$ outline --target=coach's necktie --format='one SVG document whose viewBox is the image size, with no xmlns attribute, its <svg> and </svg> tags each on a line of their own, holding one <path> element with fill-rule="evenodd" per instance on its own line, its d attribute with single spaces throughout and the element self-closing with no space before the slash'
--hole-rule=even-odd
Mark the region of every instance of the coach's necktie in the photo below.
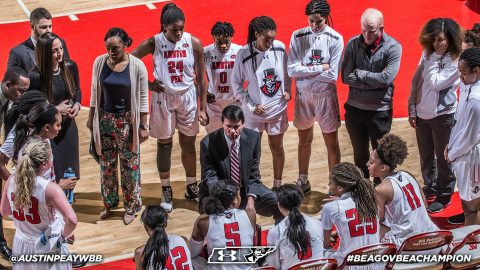
<svg viewBox="0 0 480 270">
<path fill-rule="evenodd" d="M 233 140 L 230 149 L 230 163 L 231 167 L 230 170 L 231 176 L 231 180 L 235 182 L 240 186 L 241 186 L 240 177 L 240 166 L 238 156 L 237 148 L 237 144 L 236 140 Z"/>
</svg>

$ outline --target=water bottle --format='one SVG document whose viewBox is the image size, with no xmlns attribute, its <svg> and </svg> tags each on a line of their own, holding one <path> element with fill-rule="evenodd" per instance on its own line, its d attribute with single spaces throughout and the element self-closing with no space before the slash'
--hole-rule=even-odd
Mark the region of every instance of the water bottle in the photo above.
<svg viewBox="0 0 480 270">
<path fill-rule="evenodd" d="M 65 170 L 63 179 L 68 179 L 74 177 L 76 177 L 74 169 L 71 167 L 69 167 Z M 73 190 L 65 190 L 65 193 L 69 203 L 72 204 L 73 204 L 74 194 Z"/>
</svg>

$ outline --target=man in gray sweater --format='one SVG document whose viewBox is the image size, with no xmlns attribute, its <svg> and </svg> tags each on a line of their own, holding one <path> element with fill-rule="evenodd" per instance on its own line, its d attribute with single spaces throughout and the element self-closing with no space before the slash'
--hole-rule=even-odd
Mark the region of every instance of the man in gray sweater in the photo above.
<svg viewBox="0 0 480 270">
<path fill-rule="evenodd" d="M 366 164 L 370 158 L 369 141 L 375 150 L 377 146 L 377 140 L 390 131 L 392 119 L 392 102 L 394 86 L 393 82 L 399 70 L 402 51 L 400 43 L 385 33 L 383 14 L 378 10 L 370 8 L 363 13 L 361 20 L 362 34 L 351 38 L 346 47 L 341 71 L 343 83 L 349 85 L 349 93 L 345 108 L 345 117 L 346 127 L 351 140 L 354 152 L 354 162 L 364 173 L 368 179 L 369 173 Z"/>
</svg>

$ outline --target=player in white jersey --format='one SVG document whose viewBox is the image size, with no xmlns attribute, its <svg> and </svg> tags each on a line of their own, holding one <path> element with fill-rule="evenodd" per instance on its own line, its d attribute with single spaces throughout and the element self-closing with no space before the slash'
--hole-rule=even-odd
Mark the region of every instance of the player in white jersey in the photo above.
<svg viewBox="0 0 480 270">
<path fill-rule="evenodd" d="M 422 190 L 416 180 L 410 173 L 403 171 L 395 171 L 398 165 L 402 164 L 408 154 L 408 149 L 405 141 L 398 136 L 391 134 L 386 134 L 379 140 L 377 149 L 372 151 L 369 160 L 367 164 L 370 175 L 374 177 L 378 177 L 383 181 L 376 188 L 376 195 L 378 206 L 380 219 L 382 223 L 380 233 L 381 241 L 393 243 L 399 247 L 406 238 L 415 234 L 438 230 L 438 227 L 433 223 L 428 215 L 426 207 L 427 204 Z"/>
<path fill-rule="evenodd" d="M 375 189 L 372 182 L 364 177 L 362 171 L 352 163 L 342 162 L 335 165 L 331 172 L 329 183 L 329 194 L 338 197 L 324 205 L 321 214 L 321 221 L 323 225 L 324 233 L 324 246 L 326 250 L 325 257 L 335 258 L 340 266 L 348 253 L 363 246 L 380 243 L 379 232 L 379 221 L 375 196 Z M 336 252 L 332 250 L 330 246 L 333 226 L 335 226 L 337 234 L 340 239 L 340 243 Z M 356 269 L 381 269 L 383 265 L 375 265 Z"/>
<path fill-rule="evenodd" d="M 37 138 L 30 141 L 24 149 L 23 154 L 18 163 L 16 171 L 8 180 L 2 196 L 1 211 L 3 216 L 13 216 L 14 225 L 16 229 L 13 242 L 13 256 L 32 254 L 69 254 L 65 243 L 66 239 L 73 237 L 73 232 L 76 226 L 77 218 L 71 206 L 68 202 L 63 192 L 59 186 L 43 178 L 44 172 L 52 166 L 53 159 L 50 146 L 44 140 Z M 22 263 L 18 262 L 13 264 L 13 269 L 25 270 L 60 269 L 72 269 L 72 263 L 37 263 Z M 60 214 L 62 218 L 58 219 Z"/>
<path fill-rule="evenodd" d="M 337 131 L 340 126 L 339 108 L 336 88 L 336 84 L 343 48 L 343 37 L 337 32 L 331 28 L 330 6 L 326 0 L 312 0 L 306 5 L 305 13 L 308 17 L 309 26 L 298 30 L 294 31 L 291 37 L 288 59 L 288 75 L 296 80 L 295 116 L 294 124 L 297 129 L 299 138 L 298 149 L 298 156 L 299 176 L 297 182 L 305 193 L 310 192 L 311 188 L 308 179 L 308 174 L 313 136 L 313 128 L 315 121 L 320 125 L 327 151 L 329 170 L 331 170 L 336 163 L 340 162 L 341 157 Z"/>
<path fill-rule="evenodd" d="M 274 252 L 268 255 L 266 261 L 267 265 L 272 266 L 276 268 L 285 270 L 302 261 L 323 258 L 324 248 L 324 244 L 322 224 L 317 220 L 303 214 L 298 210 L 304 197 L 303 193 L 299 187 L 293 184 L 285 184 L 280 186 L 276 192 L 277 193 L 278 205 L 280 213 L 285 217 L 282 221 L 269 230 L 267 238 L 268 246 L 275 246 L 276 248 Z"/>
<path fill-rule="evenodd" d="M 179 236 L 166 233 L 166 229 L 168 217 L 166 210 L 160 206 L 156 205 L 151 205 L 146 207 L 140 218 L 144 224 L 144 227 L 149 236 L 147 243 L 137 248 L 135 251 L 134 259 L 137 270 L 160 270 L 164 269 L 171 270 L 193 270 L 190 254 L 188 246 L 183 238 Z"/>
<path fill-rule="evenodd" d="M 236 56 L 241 46 L 230 42 L 234 35 L 234 29 L 230 22 L 218 22 L 212 27 L 211 32 L 214 42 L 204 48 L 205 59 L 208 81 L 207 108 L 207 113 L 210 121 L 206 127 L 206 131 L 210 133 L 222 127 L 221 116 L 223 109 L 229 105 L 241 105 L 234 97 L 230 80 L 234 65 Z"/>
<path fill-rule="evenodd" d="M 480 120 L 480 87 L 479 83 L 480 73 L 480 48 L 471 48 L 466 50 L 460 55 L 458 66 L 461 81 L 460 88 L 460 98 L 455 116 L 455 124 L 452 130 L 449 143 L 445 151 L 445 157 L 447 161 L 452 162 L 452 167 L 457 179 L 457 183 L 460 196 L 465 217 L 465 225 L 480 224 Z"/>
<path fill-rule="evenodd" d="M 198 266 L 202 266 L 202 258 L 198 258 L 206 242 L 208 252 L 208 256 L 212 256 L 212 261 L 216 261 L 215 254 L 212 254 L 213 248 L 238 247 L 246 247 L 253 246 L 254 229 L 256 222 L 256 214 L 253 206 L 249 205 L 243 210 L 238 209 L 241 202 L 240 189 L 237 184 L 230 180 L 221 180 L 213 191 L 211 197 L 207 198 L 204 206 L 204 214 L 197 218 L 192 231 L 192 235 L 190 240 L 191 254 L 194 259 L 194 264 Z M 208 269 L 248 269 L 255 265 L 249 264 L 208 264 Z M 246 251 L 241 249 L 240 253 Z"/>
<path fill-rule="evenodd" d="M 153 92 L 151 96 L 150 125 L 150 136 L 157 138 L 157 166 L 162 184 L 163 198 L 162 205 L 168 212 L 173 210 L 173 194 L 170 182 L 172 139 L 176 128 L 179 132 L 179 142 L 181 149 L 182 162 L 186 175 L 186 185 L 185 198 L 198 201 L 198 189 L 196 181 L 196 159 L 195 140 L 199 131 L 198 120 L 203 125 L 208 125 L 208 118 L 206 112 L 206 99 L 207 89 L 205 81 L 205 67 L 203 47 L 199 39 L 184 31 L 185 17 L 182 10 L 172 3 L 164 5 L 161 14 L 162 32 L 142 42 L 131 54 L 141 59 L 148 54 L 152 54 L 154 63 L 154 81 L 148 85 Z M 200 99 L 197 107 L 197 95 Z M 141 127 L 148 129 L 148 125 Z"/>
<path fill-rule="evenodd" d="M 265 130 L 268 135 L 269 144 L 272 154 L 274 177 L 274 187 L 281 186 L 285 157 L 283 146 L 283 134 L 288 129 L 287 106 L 290 99 L 291 81 L 287 73 L 287 56 L 284 44 L 276 39 L 277 27 L 272 18 L 265 16 L 253 18 L 249 25 L 247 44 L 240 49 L 237 55 L 231 81 L 234 92 L 235 99 L 241 101 L 246 120 L 244 125 L 261 133 Z M 243 89 L 245 81 L 248 81 L 247 89 Z"/>
</svg>

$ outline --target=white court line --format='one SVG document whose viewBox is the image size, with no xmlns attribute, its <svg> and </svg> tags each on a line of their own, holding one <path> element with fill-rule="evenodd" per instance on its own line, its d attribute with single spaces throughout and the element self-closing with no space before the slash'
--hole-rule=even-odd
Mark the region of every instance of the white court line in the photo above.
<svg viewBox="0 0 480 270">
<path fill-rule="evenodd" d="M 16 1 L 21 8 L 25 13 L 27 16 L 27 17 L 29 21 L 30 13 L 30 12 L 26 6 L 23 2 L 22 0 L 16 0 Z"/>
<path fill-rule="evenodd" d="M 146 4 L 147 8 L 151 9 L 149 10 L 157 9 L 156 6 L 151 3 L 148 3 Z"/>
<path fill-rule="evenodd" d="M 79 19 L 75 14 L 71 14 L 67 16 L 69 17 L 71 21 L 78 21 Z"/>
<path fill-rule="evenodd" d="M 96 8 L 85 9 L 83 10 L 73 12 L 69 12 L 59 13 L 52 14 L 53 17 L 58 17 L 65 16 L 82 14 L 87 13 L 96 12 L 115 9 L 128 7 L 145 5 L 149 4 L 165 2 L 172 2 L 172 0 L 155 0 L 153 1 L 148 1 L 128 4 L 122 5 L 115 5 Z M 0 24 L 14 23 L 21 22 L 29 21 L 29 19 L 30 13 L 25 5 L 22 1 L 23 0 L 16 0 L 18 4 L 22 7 L 23 11 L 27 14 L 28 18 L 26 19 L 16 19 L 10 20 L 0 21 Z"/>
</svg>

